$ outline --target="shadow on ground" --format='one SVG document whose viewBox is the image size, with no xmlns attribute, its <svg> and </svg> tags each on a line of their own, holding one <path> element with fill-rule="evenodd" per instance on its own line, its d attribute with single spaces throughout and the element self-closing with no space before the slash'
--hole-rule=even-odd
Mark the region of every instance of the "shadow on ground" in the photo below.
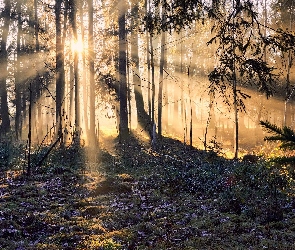
<svg viewBox="0 0 295 250">
<path fill-rule="evenodd" d="M 3 169 L 0 185 L 0 249 L 8 249 L 170 249 L 257 249 L 264 247 L 292 249 L 294 240 L 295 220 L 291 200 L 282 195 L 276 197 L 276 202 L 280 202 L 280 206 L 274 207 L 273 197 L 265 186 L 264 178 L 268 176 L 262 163 L 256 165 L 227 160 L 218 156 L 213 152 L 205 152 L 183 145 L 180 141 L 164 138 L 158 150 L 152 150 L 148 143 L 133 135 L 127 144 L 120 144 L 115 140 L 106 147 L 96 151 L 96 162 L 89 162 L 86 152 L 86 148 L 70 147 L 54 151 L 41 168 L 37 169 L 29 180 L 24 179 L 17 167 L 10 169 Z"/>
</svg>

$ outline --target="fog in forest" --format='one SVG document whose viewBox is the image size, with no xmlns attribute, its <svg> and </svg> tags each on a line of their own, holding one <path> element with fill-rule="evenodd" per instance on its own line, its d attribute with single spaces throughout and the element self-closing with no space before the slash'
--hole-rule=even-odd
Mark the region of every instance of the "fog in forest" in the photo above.
<svg viewBox="0 0 295 250">
<path fill-rule="evenodd" d="M 17 13 L 15 21 L 3 14 L 2 23 L 2 47 L 8 51 L 2 55 L 2 128 L 6 126 L 15 131 L 17 138 L 26 141 L 30 133 L 32 145 L 51 144 L 62 130 L 65 143 L 70 143 L 77 130 L 83 145 L 89 145 L 94 138 L 101 146 L 107 136 L 117 137 L 120 133 L 120 124 L 123 111 L 128 113 L 127 129 L 143 136 L 148 140 L 151 127 L 141 127 L 139 116 L 149 117 L 149 123 L 154 123 L 157 129 L 162 128 L 162 135 L 178 139 L 187 145 L 191 144 L 199 148 L 220 147 L 223 152 L 234 152 L 234 134 L 236 121 L 233 100 L 226 103 L 223 95 L 232 95 L 215 91 L 214 98 L 209 92 L 211 83 L 209 79 L 210 73 L 220 65 L 222 56 L 221 41 L 209 42 L 216 34 L 213 28 L 218 25 L 211 20 L 192 21 L 190 25 L 178 30 L 173 28 L 167 31 L 148 31 L 144 25 L 145 16 L 148 12 L 155 16 L 164 14 L 162 7 L 155 12 L 156 5 L 121 1 L 119 5 L 106 1 L 81 2 L 73 7 L 70 2 L 55 1 L 34 1 L 30 3 L 19 1 L 7 1 L 0 5 L 4 12 Z M 258 123 L 263 119 L 279 126 L 294 126 L 293 104 L 293 92 L 294 70 L 292 66 L 293 54 L 288 50 L 279 51 L 275 46 L 258 51 L 265 62 L 276 69 L 277 79 L 274 96 L 266 97 L 257 87 L 243 84 L 244 78 L 250 81 L 248 76 L 237 78 L 237 92 L 252 96 L 242 101 L 246 110 L 238 109 L 239 150 L 247 152 L 251 152 L 264 145 L 265 132 Z M 252 6 L 258 13 L 257 18 L 264 26 L 259 26 L 259 33 L 275 37 L 275 28 L 292 30 L 292 12 L 281 9 L 281 21 L 275 23 L 278 14 L 275 10 L 276 2 L 262 2 Z M 252 31 L 247 30 L 248 26 L 241 26 L 241 32 L 234 34 L 236 41 L 248 39 L 248 43 L 258 28 L 253 26 Z M 234 21 L 240 25 L 240 18 L 247 22 L 249 17 L 242 15 Z M 254 46 L 245 54 L 251 58 Z M 232 6 L 228 3 L 223 11 L 230 11 Z M 159 109 L 161 113 L 161 122 L 159 118 Z M 127 92 L 123 93 L 123 85 Z M 283 93 L 287 87 L 289 92 Z M 4 110 L 7 104 L 8 112 Z"/>
</svg>

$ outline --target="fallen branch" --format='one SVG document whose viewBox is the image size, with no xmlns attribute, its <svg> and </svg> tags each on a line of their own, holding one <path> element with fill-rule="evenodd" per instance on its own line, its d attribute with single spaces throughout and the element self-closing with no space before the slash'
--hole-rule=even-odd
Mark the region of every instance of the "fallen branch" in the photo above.
<svg viewBox="0 0 295 250">
<path fill-rule="evenodd" d="M 52 150 L 56 145 L 62 137 L 63 135 L 64 134 L 60 133 L 59 137 L 58 137 L 54 143 L 53 143 L 45 154 L 37 164 L 36 163 L 36 168 L 39 167 L 41 167 L 42 164 L 44 160 L 45 160 Z"/>
</svg>

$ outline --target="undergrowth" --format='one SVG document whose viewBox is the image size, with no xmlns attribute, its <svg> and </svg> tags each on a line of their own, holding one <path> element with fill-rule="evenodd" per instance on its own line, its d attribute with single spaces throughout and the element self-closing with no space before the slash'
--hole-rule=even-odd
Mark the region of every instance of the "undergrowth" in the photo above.
<svg viewBox="0 0 295 250">
<path fill-rule="evenodd" d="M 91 170 L 86 153 L 86 149 L 74 145 L 53 150 L 42 166 L 33 169 L 32 177 L 28 179 L 22 177 L 21 167 L 22 163 L 16 164 L 17 155 L 10 155 L 7 162 L 2 164 L 0 169 L 2 177 L 0 184 L 0 249 L 170 249 L 294 249 L 295 236 L 295 205 L 293 176 L 284 165 L 261 158 L 258 162 L 254 163 L 225 159 L 212 152 L 206 152 L 188 147 L 179 142 L 165 137 L 160 149 L 154 151 L 145 143 L 133 138 L 125 145 L 119 144 L 112 150 L 101 149 L 97 151 L 96 163 L 91 162 Z M 1 155 L 8 155 L 1 144 Z"/>
</svg>

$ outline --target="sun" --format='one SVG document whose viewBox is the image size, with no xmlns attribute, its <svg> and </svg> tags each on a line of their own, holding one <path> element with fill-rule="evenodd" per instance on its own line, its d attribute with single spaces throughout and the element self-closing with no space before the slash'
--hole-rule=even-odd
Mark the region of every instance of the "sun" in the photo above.
<svg viewBox="0 0 295 250">
<path fill-rule="evenodd" d="M 71 49 L 73 52 L 82 53 L 84 51 L 85 47 L 83 40 L 80 38 L 76 39 L 78 40 L 72 40 L 71 45 Z"/>
</svg>

